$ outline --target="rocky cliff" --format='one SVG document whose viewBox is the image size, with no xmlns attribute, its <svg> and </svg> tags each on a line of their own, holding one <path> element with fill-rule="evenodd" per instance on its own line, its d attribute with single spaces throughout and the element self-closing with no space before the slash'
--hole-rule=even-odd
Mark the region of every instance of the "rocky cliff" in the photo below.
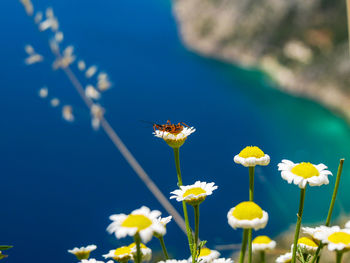
<svg viewBox="0 0 350 263">
<path fill-rule="evenodd" d="M 336 111 L 340 112 L 350 121 L 350 62 L 347 32 L 346 3 L 344 0 L 201 0 L 174 0 L 173 6 L 183 41 L 190 49 L 203 55 L 219 59 L 246 67 L 260 68 L 274 79 L 282 89 L 295 95 L 307 97 L 314 99 Z"/>
</svg>

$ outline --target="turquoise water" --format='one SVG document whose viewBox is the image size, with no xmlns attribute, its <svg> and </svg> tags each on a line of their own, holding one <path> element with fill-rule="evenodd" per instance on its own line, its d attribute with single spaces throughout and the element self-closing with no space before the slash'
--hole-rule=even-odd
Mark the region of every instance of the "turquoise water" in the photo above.
<svg viewBox="0 0 350 263">
<path fill-rule="evenodd" d="M 278 91 L 268 79 L 258 72 L 242 70 L 236 67 L 201 57 L 187 50 L 181 43 L 169 2 L 158 0 L 139 1 L 133 0 L 77 1 L 32 1 L 41 10 L 52 4 L 65 36 L 65 44 L 76 45 L 76 54 L 90 64 L 95 63 L 109 74 L 115 87 L 106 93 L 101 102 L 107 109 L 106 117 L 140 162 L 166 195 L 176 187 L 176 177 L 171 150 L 160 140 L 152 136 L 152 128 L 139 120 L 162 122 L 168 120 L 183 121 L 198 128 L 181 149 L 181 157 L 184 183 L 189 184 L 197 180 L 214 181 L 220 188 L 202 204 L 200 238 L 209 240 L 208 246 L 240 242 L 241 232 L 232 230 L 227 224 L 226 213 L 231 207 L 248 198 L 248 171 L 233 163 L 233 158 L 245 145 L 258 145 L 271 156 L 271 165 L 256 168 L 256 200 L 270 215 L 269 227 L 257 233 L 275 235 L 295 221 L 299 195 L 297 187 L 282 180 L 277 170 L 277 165 L 283 157 L 296 162 L 305 160 L 316 163 L 324 162 L 335 174 L 339 158 L 349 156 L 350 132 L 348 125 L 339 117 L 312 101 L 292 97 Z M 3 201 L 0 232 L 1 242 L 15 245 L 10 257 L 11 262 L 20 262 L 34 254 L 37 262 L 61 262 L 74 260 L 65 249 L 95 243 L 100 248 L 95 252 L 96 258 L 118 245 L 129 244 L 130 239 L 117 240 L 104 231 L 109 223 L 108 216 L 114 213 L 126 213 L 143 205 L 162 210 L 158 203 L 135 175 L 102 132 L 93 132 L 90 127 L 89 113 L 62 73 L 50 71 L 51 58 L 46 43 L 47 35 L 38 33 L 18 2 L 6 0 L 0 10 L 0 24 L 5 25 L 0 46 L 2 53 L 0 110 L 2 114 L 0 149 L 2 178 L 0 196 Z M 325 218 L 334 182 L 332 177 L 330 185 L 308 190 L 306 198 L 305 222 L 313 222 Z M 72 125 L 63 121 L 59 110 L 51 108 L 47 102 L 37 98 L 37 90 L 43 85 L 48 85 L 50 92 L 66 103 L 73 105 L 77 120 Z M 180 258 L 187 257 L 186 238 L 172 222 L 168 228 L 166 239 L 170 252 Z M 343 179 L 335 214 L 349 210 L 349 197 L 346 190 L 349 186 L 349 166 L 345 163 Z M 37 51 L 45 55 L 45 63 L 27 67 L 22 63 L 25 56 L 23 45 L 32 43 Z M 156 250 L 160 248 L 155 239 L 148 244 Z M 180 210 L 182 206 L 171 201 Z"/>
</svg>

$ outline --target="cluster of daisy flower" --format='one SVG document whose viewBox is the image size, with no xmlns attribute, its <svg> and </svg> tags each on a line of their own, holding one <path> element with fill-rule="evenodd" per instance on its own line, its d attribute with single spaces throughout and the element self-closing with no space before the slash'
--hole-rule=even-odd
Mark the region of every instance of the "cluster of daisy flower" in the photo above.
<svg viewBox="0 0 350 263">
<path fill-rule="evenodd" d="M 119 239 L 129 236 L 133 237 L 134 243 L 114 249 L 102 256 L 106 259 L 111 259 L 118 262 L 125 263 L 131 261 L 139 263 L 151 260 L 152 250 L 144 245 L 154 237 L 159 239 L 165 259 L 159 263 L 190 263 L 194 262 L 213 263 L 234 263 L 231 258 L 220 258 L 220 252 L 206 248 L 206 241 L 199 241 L 199 206 L 219 187 L 212 183 L 197 181 L 191 185 L 183 185 L 179 159 L 179 151 L 189 135 L 195 132 L 195 128 L 180 124 L 173 124 L 169 121 L 163 125 L 155 124 L 154 136 L 161 138 L 173 149 L 178 183 L 178 189 L 171 192 L 170 198 L 182 203 L 184 217 L 189 246 L 190 257 L 182 260 L 170 259 L 165 245 L 164 238 L 166 231 L 166 225 L 172 220 L 171 216 L 162 218 L 159 210 L 152 210 L 144 206 L 133 211 L 129 214 L 117 214 L 110 216 L 112 223 L 107 227 L 107 231 Z M 321 226 L 314 228 L 305 227 L 301 229 L 305 236 L 299 237 L 302 219 L 305 193 L 307 186 L 321 186 L 329 183 L 328 176 L 332 174 L 323 163 L 316 165 L 308 162 L 294 163 L 288 160 L 283 160 L 278 165 L 278 169 L 281 173 L 281 177 L 289 183 L 297 185 L 300 189 L 300 205 L 297 217 L 297 221 L 293 243 L 289 252 L 276 258 L 277 263 L 297 262 L 308 263 L 318 262 L 321 250 L 326 244 L 330 251 L 336 251 L 336 262 L 340 263 L 344 252 L 350 251 L 350 220 L 343 229 L 337 226 L 329 227 L 334 204 L 339 184 L 343 161 L 341 160 L 337 176 L 333 197 L 325 226 Z M 256 235 L 253 240 L 253 232 L 265 228 L 269 219 L 269 214 L 254 201 L 254 174 L 256 165 L 265 166 L 270 163 L 270 157 L 259 148 L 255 146 L 247 146 L 234 157 L 234 162 L 248 168 L 249 174 L 249 199 L 237 204 L 228 211 L 227 216 L 228 224 L 234 229 L 242 229 L 243 233 L 239 263 L 245 262 L 246 252 L 248 245 L 248 263 L 252 263 L 253 255 L 258 256 L 261 263 L 265 263 L 265 254 L 276 248 L 276 242 L 266 235 Z M 84 248 L 70 250 L 82 263 L 93 262 L 101 262 L 94 259 L 89 259 L 90 252 L 97 248 L 92 245 Z M 187 206 L 194 208 L 194 228 L 191 228 L 188 216 Z"/>
</svg>

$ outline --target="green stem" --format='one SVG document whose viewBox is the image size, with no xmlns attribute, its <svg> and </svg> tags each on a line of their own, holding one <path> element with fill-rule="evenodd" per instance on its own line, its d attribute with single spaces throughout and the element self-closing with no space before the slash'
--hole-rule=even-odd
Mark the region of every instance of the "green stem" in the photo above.
<svg viewBox="0 0 350 263">
<path fill-rule="evenodd" d="M 304 203 L 305 197 L 306 185 L 304 189 L 303 187 L 300 192 L 300 198 L 299 211 L 297 215 L 298 216 L 296 228 L 295 230 L 294 243 L 291 263 L 295 263 L 296 261 L 297 241 L 298 243 L 300 229 L 301 225 L 302 218 L 303 212 Z"/>
<path fill-rule="evenodd" d="M 174 152 L 175 163 L 176 167 L 178 182 L 178 186 L 182 186 L 182 184 L 183 186 L 181 173 L 180 166 L 179 149 L 180 148 L 173 148 Z"/>
<path fill-rule="evenodd" d="M 248 263 L 251 263 L 252 261 L 252 229 L 248 229 Z"/>
<path fill-rule="evenodd" d="M 260 254 L 260 259 L 261 257 L 260 263 L 265 263 L 265 251 L 261 251 Z"/>
<path fill-rule="evenodd" d="M 187 206 L 184 200 L 182 203 L 185 222 L 187 235 L 190 249 L 190 251 L 193 257 L 193 253 L 191 245 L 193 239 L 192 234 L 192 232 L 190 228 L 188 216 L 187 207 Z M 182 180 L 181 172 L 180 167 L 179 148 L 173 148 L 174 152 L 175 163 L 177 174 L 178 181 L 178 185 L 179 187 L 183 185 Z"/>
<path fill-rule="evenodd" d="M 136 245 L 136 256 L 135 263 L 141 263 L 142 259 L 141 250 L 141 241 L 139 233 L 136 233 L 134 237 L 134 241 Z"/>
<path fill-rule="evenodd" d="M 334 189 L 331 202 L 329 209 L 329 211 L 327 217 L 326 224 L 324 225 L 329 226 L 330 224 L 330 223 L 332 215 L 335 202 L 338 191 L 339 186 L 340 182 L 341 175 L 343 167 L 344 159 L 341 159 L 338 168 L 337 175 Z"/>
<path fill-rule="evenodd" d="M 164 238 L 163 236 L 159 236 L 158 238 L 160 242 L 163 252 L 164 255 L 166 260 L 170 259 L 169 258 L 167 250 L 165 245 Z"/>
<path fill-rule="evenodd" d="M 241 250 L 239 259 L 239 263 L 243 263 L 244 262 L 246 247 L 248 236 L 248 229 L 243 229 L 243 235 L 242 239 Z"/>
<path fill-rule="evenodd" d="M 343 251 L 337 251 L 336 254 L 336 263 L 341 263 L 342 261 Z"/>
<path fill-rule="evenodd" d="M 340 162 L 338 168 L 336 180 L 335 184 L 331 201 L 327 217 L 326 221 L 325 226 L 329 226 L 330 224 L 334 206 L 338 191 L 339 186 L 340 184 L 340 180 L 343 168 L 344 159 L 340 159 Z M 317 258 L 318 258 L 320 252 L 323 247 L 323 245 L 324 244 L 320 243 L 311 262 L 311 263 L 315 263 Z"/>
<path fill-rule="evenodd" d="M 254 174 L 255 168 L 256 167 L 253 166 L 249 167 L 249 200 L 252 201 L 254 200 Z"/>
<path fill-rule="evenodd" d="M 198 248 L 199 232 L 199 205 L 195 205 L 194 207 L 195 221 L 195 251 L 194 255 L 195 253 L 195 259 L 194 257 L 195 261 L 197 259 Z M 192 261 L 192 262 L 196 262 L 194 261 Z"/>
</svg>

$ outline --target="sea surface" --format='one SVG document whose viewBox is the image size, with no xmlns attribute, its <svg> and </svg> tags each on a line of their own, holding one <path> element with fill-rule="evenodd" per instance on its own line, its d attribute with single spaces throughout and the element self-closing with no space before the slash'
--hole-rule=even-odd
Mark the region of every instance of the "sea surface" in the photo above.
<svg viewBox="0 0 350 263">
<path fill-rule="evenodd" d="M 100 70 L 107 72 L 113 82 L 113 88 L 104 93 L 100 103 L 106 108 L 106 117 L 135 156 L 167 197 L 175 189 L 177 181 L 172 151 L 163 141 L 152 135 L 152 125 L 145 122 L 183 121 L 198 130 L 188 138 L 181 150 L 181 162 L 184 184 L 191 184 L 198 180 L 216 183 L 220 187 L 201 205 L 200 238 L 208 240 L 207 246 L 213 249 L 216 245 L 240 243 L 241 231 L 231 229 L 227 223 L 227 211 L 238 203 L 248 199 L 248 170 L 233 162 L 233 156 L 247 145 L 257 145 L 271 156 L 271 165 L 256 168 L 256 202 L 269 213 L 270 219 L 267 228 L 256 233 L 274 236 L 286 229 L 295 222 L 299 198 L 299 188 L 282 180 L 276 165 L 284 158 L 297 162 L 325 163 L 335 175 L 340 157 L 350 157 L 350 129 L 346 122 L 340 117 L 314 102 L 290 96 L 278 91 L 270 80 L 259 72 L 245 70 L 194 54 L 182 44 L 171 8 L 171 2 L 167 0 L 86 0 L 62 1 L 32 0 L 36 10 L 44 11 L 46 7 L 52 6 L 64 33 L 63 46 L 74 44 L 76 55 L 90 65 L 96 64 Z M 0 23 L 1 27 L 0 100 L 1 123 L 0 128 L 0 198 L 1 202 L 0 231 L 0 243 L 14 245 L 7 262 L 77 262 L 66 250 L 78 246 L 95 244 L 99 247 L 92 255 L 99 259 L 112 248 L 131 243 L 130 237 L 119 240 L 105 231 L 111 214 L 129 212 L 144 205 L 154 209 L 164 210 L 135 174 L 102 131 L 94 132 L 90 124 L 90 114 L 62 71 L 51 71 L 52 56 L 46 43 L 50 33 L 39 33 L 31 18 L 27 17 L 19 1 L 3 0 L 0 5 Z M 325 220 L 335 178 L 331 177 L 329 186 L 307 188 L 304 218 L 306 224 Z M 165 240 L 172 255 L 180 260 L 189 256 L 185 236 L 173 222 L 168 225 Z M 46 85 L 49 89 L 49 98 L 58 97 L 62 104 L 73 105 L 76 122 L 68 123 L 61 118 L 61 108 L 51 108 L 49 101 L 38 98 L 38 89 Z M 350 164 L 346 160 L 339 196 L 336 203 L 335 216 L 349 211 Z M 32 44 L 38 53 L 46 57 L 43 63 L 30 66 L 24 65 L 24 44 Z M 161 248 L 154 238 L 148 245 L 156 252 Z M 73 64 L 73 69 L 85 85 L 89 83 Z M 181 204 L 172 199 L 172 204 L 181 212 Z"/>
</svg>

